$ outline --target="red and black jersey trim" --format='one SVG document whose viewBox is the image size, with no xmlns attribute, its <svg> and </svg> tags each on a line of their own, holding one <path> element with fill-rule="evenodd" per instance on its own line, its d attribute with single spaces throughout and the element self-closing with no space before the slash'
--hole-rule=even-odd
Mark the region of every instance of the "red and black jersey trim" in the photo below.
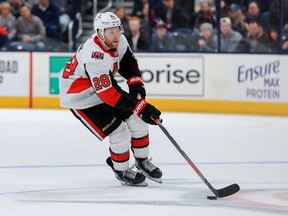
<svg viewBox="0 0 288 216">
<path fill-rule="evenodd" d="M 83 125 L 93 133 L 99 140 L 103 140 L 107 135 L 95 124 L 93 122 L 90 118 L 90 116 L 87 116 L 86 112 L 82 110 L 76 110 L 70 109 L 74 116 L 81 121 Z"/>
<path fill-rule="evenodd" d="M 105 103 L 113 107 L 117 107 L 119 108 L 124 107 L 122 108 L 132 109 L 134 106 L 136 101 L 129 97 L 118 92 L 114 87 L 110 87 L 110 88 L 102 92 L 98 93 L 99 98 Z"/>
<path fill-rule="evenodd" d="M 110 147 L 110 155 L 112 160 L 116 162 L 121 163 L 128 161 L 130 157 L 130 152 L 128 151 L 124 153 L 118 154 L 119 153 L 114 153 L 111 149 Z"/>
<path fill-rule="evenodd" d="M 131 143 L 131 144 L 134 149 L 139 148 L 137 149 L 141 148 L 145 148 L 145 147 L 149 146 L 149 134 L 145 136 L 140 138 L 133 138 L 132 136 Z"/>
</svg>

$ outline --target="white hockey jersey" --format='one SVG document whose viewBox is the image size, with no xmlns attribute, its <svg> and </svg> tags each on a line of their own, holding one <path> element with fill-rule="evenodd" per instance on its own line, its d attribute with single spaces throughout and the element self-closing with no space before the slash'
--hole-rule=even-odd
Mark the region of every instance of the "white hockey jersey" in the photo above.
<svg viewBox="0 0 288 216">
<path fill-rule="evenodd" d="M 99 40 L 96 35 L 92 35 L 86 42 L 79 47 L 76 53 L 67 64 L 59 78 L 60 98 L 60 103 L 62 107 L 77 109 L 85 109 L 102 103 L 106 103 L 114 107 L 119 101 L 132 105 L 135 102 L 125 96 L 115 88 L 112 85 L 113 81 L 111 75 L 115 75 L 120 68 L 120 62 L 127 51 L 131 54 L 128 56 L 132 56 L 137 64 L 137 62 L 130 50 L 128 43 L 124 35 L 120 36 L 118 49 L 107 51 L 103 48 Z M 133 71 L 127 71 L 128 75 L 124 78 L 136 77 L 141 76 L 137 65 L 136 65 L 137 70 L 135 74 L 135 65 Z"/>
</svg>

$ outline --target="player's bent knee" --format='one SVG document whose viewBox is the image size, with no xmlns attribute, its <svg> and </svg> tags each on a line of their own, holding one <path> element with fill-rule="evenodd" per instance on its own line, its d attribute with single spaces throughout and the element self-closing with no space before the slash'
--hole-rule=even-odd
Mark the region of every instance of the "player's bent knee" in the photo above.
<svg viewBox="0 0 288 216">
<path fill-rule="evenodd" d="M 126 121 L 126 122 L 131 133 L 131 136 L 135 138 L 143 137 L 147 135 L 148 133 L 148 124 L 146 123 L 136 115 L 134 114 L 133 113 Z"/>
<path fill-rule="evenodd" d="M 123 121 L 109 136 L 110 147 L 114 153 L 121 153 L 125 152 L 129 149 L 131 137 L 130 133 L 125 123 Z"/>
</svg>

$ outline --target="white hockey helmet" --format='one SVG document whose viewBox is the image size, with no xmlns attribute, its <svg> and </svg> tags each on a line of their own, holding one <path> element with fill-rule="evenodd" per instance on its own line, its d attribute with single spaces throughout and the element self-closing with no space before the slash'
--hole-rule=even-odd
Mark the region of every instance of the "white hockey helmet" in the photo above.
<svg viewBox="0 0 288 216">
<path fill-rule="evenodd" d="M 115 27 L 119 26 L 121 34 L 122 33 L 123 33 L 121 22 L 121 21 L 114 13 L 110 12 L 107 12 L 103 13 L 99 13 L 95 16 L 94 21 L 94 29 L 97 36 L 99 35 L 98 30 L 99 30 L 103 37 L 104 39 L 104 30 L 107 28 Z"/>
</svg>

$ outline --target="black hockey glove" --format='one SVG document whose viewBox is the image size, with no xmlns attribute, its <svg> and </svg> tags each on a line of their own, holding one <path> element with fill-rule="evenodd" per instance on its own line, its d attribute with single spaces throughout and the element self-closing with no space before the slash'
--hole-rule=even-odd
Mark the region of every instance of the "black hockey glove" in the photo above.
<svg viewBox="0 0 288 216">
<path fill-rule="evenodd" d="M 145 122 L 152 125 L 156 125 L 152 118 L 157 119 L 159 119 L 161 114 L 161 112 L 156 108 L 152 105 L 148 103 L 143 99 L 142 99 L 138 101 L 132 111 L 137 115 Z"/>
<path fill-rule="evenodd" d="M 129 91 L 130 95 L 135 99 L 141 99 L 139 98 L 138 97 L 138 95 L 142 97 L 140 98 L 143 99 L 145 99 L 146 95 L 146 91 L 144 86 L 142 78 L 137 76 L 134 76 L 127 80 L 127 83 L 129 87 Z"/>
</svg>

